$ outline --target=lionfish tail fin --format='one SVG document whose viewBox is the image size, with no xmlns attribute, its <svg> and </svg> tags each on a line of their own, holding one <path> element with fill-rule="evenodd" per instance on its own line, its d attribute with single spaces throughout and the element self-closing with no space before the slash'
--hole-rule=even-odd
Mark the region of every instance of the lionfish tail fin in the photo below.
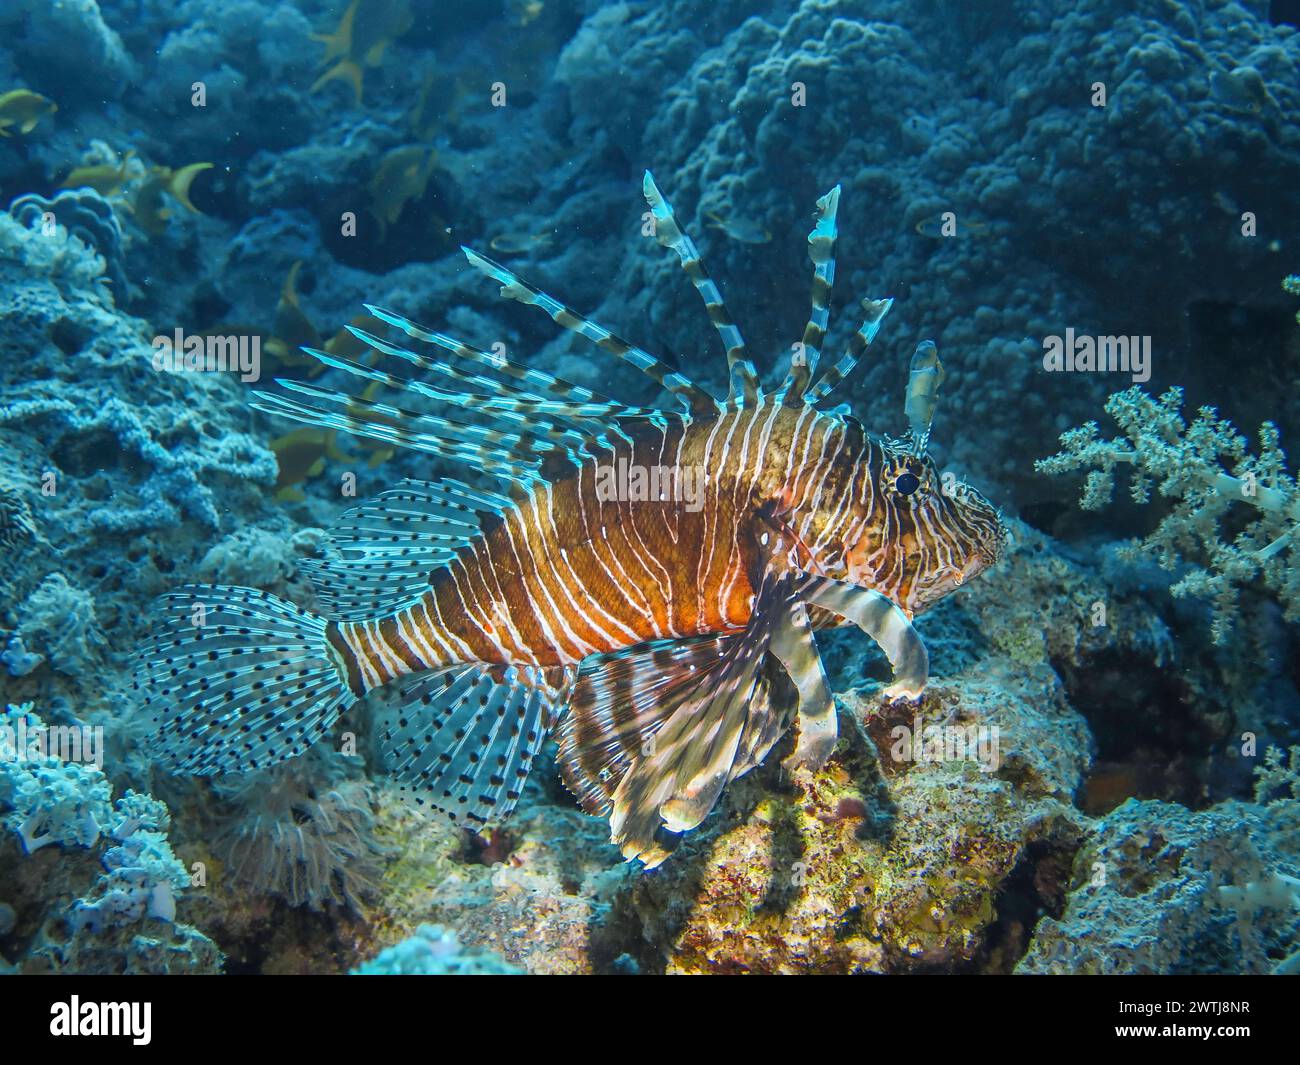
<svg viewBox="0 0 1300 1065">
<path fill-rule="evenodd" d="M 836 221 L 841 188 L 838 184 L 818 200 L 815 226 L 808 236 L 810 258 L 815 268 L 811 294 L 811 313 L 800 342 L 795 347 L 791 357 L 789 370 L 780 392 L 783 402 L 789 406 L 800 406 L 817 365 L 829 322 L 829 304 L 835 271 L 834 249 L 838 233 Z"/>
<path fill-rule="evenodd" d="M 732 406 L 752 406 L 757 404 L 760 392 L 758 376 L 753 364 L 748 358 L 746 346 L 742 336 L 726 308 L 719 290 L 706 271 L 694 242 L 679 227 L 670 204 L 657 187 L 649 170 L 643 177 L 643 193 L 650 207 L 654 225 L 654 234 L 659 244 L 669 248 L 678 255 L 682 267 L 703 299 L 709 316 L 720 336 L 726 350 L 729 378 L 728 404 Z"/>
<path fill-rule="evenodd" d="M 337 719 L 354 701 L 327 636 L 328 622 L 266 592 L 240 587 L 185 586 L 156 600 L 150 635 L 137 652 L 132 685 L 142 711 L 154 728 L 147 746 L 153 763 L 171 772 L 204 775 L 261 769 L 296 756 L 326 735 Z"/>
</svg>

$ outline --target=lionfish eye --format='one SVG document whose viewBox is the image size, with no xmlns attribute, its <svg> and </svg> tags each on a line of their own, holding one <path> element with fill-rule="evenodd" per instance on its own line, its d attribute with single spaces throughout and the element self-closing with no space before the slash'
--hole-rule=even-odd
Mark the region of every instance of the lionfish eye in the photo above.
<svg viewBox="0 0 1300 1065">
<path fill-rule="evenodd" d="M 920 479 L 914 474 L 910 472 L 904 472 L 898 477 L 894 483 L 895 488 L 901 495 L 911 495 L 920 487 Z"/>
</svg>

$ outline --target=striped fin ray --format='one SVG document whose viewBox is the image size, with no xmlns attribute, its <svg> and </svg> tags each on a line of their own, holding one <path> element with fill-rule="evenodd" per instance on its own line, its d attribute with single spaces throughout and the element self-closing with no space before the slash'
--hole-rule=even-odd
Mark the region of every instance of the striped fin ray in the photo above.
<svg viewBox="0 0 1300 1065">
<path fill-rule="evenodd" d="M 905 396 L 905 413 L 909 421 L 909 435 L 913 454 L 919 457 L 924 455 L 927 450 L 940 388 L 945 378 L 945 371 L 939 358 L 936 345 L 932 340 L 924 340 L 917 345 L 910 364 L 908 384 Z"/>
<path fill-rule="evenodd" d="M 690 414 L 701 416 L 714 416 L 720 408 L 715 398 L 665 363 L 568 307 L 526 282 L 504 267 L 462 245 L 462 250 L 471 264 L 502 285 L 501 294 L 524 304 L 539 307 L 561 326 L 585 337 L 607 352 L 637 368 L 679 399 Z"/>
<path fill-rule="evenodd" d="M 327 733 L 337 719 L 354 701 L 333 663 L 325 635 L 326 621 L 268 593 L 248 588 L 191 585 L 177 589 L 154 602 L 150 634 L 136 653 L 132 687 L 154 730 L 147 746 L 152 761 L 166 770 L 200 775 L 258 770 L 298 755 Z"/>
<path fill-rule="evenodd" d="M 459 378 L 476 378 L 481 384 L 498 392 L 507 392 L 507 397 L 488 396 L 462 391 L 446 391 L 417 380 L 411 380 L 365 364 L 357 360 L 309 348 L 303 350 L 326 365 L 399 391 L 407 391 L 441 402 L 473 410 L 482 414 L 499 429 L 527 434 L 529 438 L 544 438 L 572 450 L 582 447 L 590 434 L 558 426 L 538 416 L 538 408 L 549 405 L 562 410 L 563 404 L 550 404 L 521 392 L 527 399 L 508 398 L 509 385 L 471 375 L 457 374 L 455 369 L 432 360 L 422 360 L 403 349 L 395 347 L 353 326 L 349 326 L 356 336 L 370 346 L 389 354 L 399 354 L 428 370 Z M 614 408 L 602 405 L 593 416 L 613 417 L 620 413 Z M 462 431 L 481 434 L 485 427 L 452 422 L 462 426 Z M 292 387 L 288 382 L 280 381 L 283 387 Z"/>
<path fill-rule="evenodd" d="M 592 656 L 582 663 L 569 705 L 557 731 L 558 761 L 566 784 L 589 814 L 606 817 L 612 810 L 614 792 L 634 760 L 645 753 L 646 744 L 698 682 L 700 676 L 717 664 L 725 646 L 735 636 L 709 636 L 695 639 L 652 641 L 606 655 Z"/>
<path fill-rule="evenodd" d="M 402 707 L 383 731 L 381 744 L 386 766 L 420 804 L 426 803 L 455 823 L 477 830 L 506 817 L 520 798 L 526 778 L 552 724 L 554 692 L 540 669 L 516 666 L 490 668 L 475 664 L 441 672 L 419 674 L 400 683 Z"/>
<path fill-rule="evenodd" d="M 729 406 L 753 406 L 757 404 L 760 389 L 758 376 L 753 364 L 748 358 L 744 340 L 726 308 L 719 289 L 707 273 L 694 243 L 679 227 L 670 204 L 657 187 L 649 170 L 643 177 L 643 193 L 651 209 L 658 243 L 673 250 L 679 257 L 682 267 L 705 302 L 706 309 L 726 348 L 729 382 Z"/>
<path fill-rule="evenodd" d="M 829 304 L 835 271 L 834 249 L 837 236 L 837 215 L 841 186 L 837 186 L 817 200 L 817 220 L 808 238 L 810 257 L 815 268 L 811 294 L 812 312 L 779 394 L 786 405 L 797 406 L 801 403 L 817 366 L 829 321 Z"/>
<path fill-rule="evenodd" d="M 614 794 L 610 820 L 612 840 L 628 859 L 639 858 L 650 868 L 660 863 L 670 852 L 674 838 L 699 825 L 712 810 L 726 784 L 759 764 L 789 724 L 789 706 L 772 704 L 773 687 L 764 670 L 775 623 L 789 607 L 795 590 L 793 577 L 764 574 L 748 628 L 725 644 L 711 668 L 696 671 L 696 681 L 654 736 L 649 752 L 634 760 Z"/>
<path fill-rule="evenodd" d="M 811 404 L 817 404 L 850 373 L 878 332 L 885 317 L 893 306 L 894 300 L 890 298 L 878 300 L 866 299 L 861 302 L 866 313 L 862 325 L 850 338 L 847 352 L 814 383 L 805 394 L 805 401 Z"/>
<path fill-rule="evenodd" d="M 619 419 L 646 419 L 661 425 L 666 424 L 662 411 L 622 404 L 544 373 L 523 368 L 452 338 L 425 332 L 440 344 L 464 358 L 488 361 L 506 380 L 489 377 L 422 356 L 381 339 L 355 326 L 346 326 L 360 341 L 382 352 L 402 359 L 426 371 L 446 377 L 465 387 L 484 389 L 487 394 L 467 390 L 445 391 L 423 383 L 382 373 L 354 360 L 344 359 L 311 349 L 304 349 L 326 364 L 398 388 L 406 388 L 433 399 L 470 409 L 492 420 L 522 428 L 579 449 L 592 437 L 601 448 L 611 446 L 603 432 L 610 427 L 627 441 L 628 437 L 618 426 Z M 546 399 L 517 385 L 518 375 L 536 376 L 552 383 L 548 391 L 563 398 Z M 567 428 L 557 426 L 554 422 L 566 423 Z"/>
<path fill-rule="evenodd" d="M 662 419 L 662 413 L 654 408 L 631 406 L 538 369 L 523 366 L 448 336 L 424 328 L 404 317 L 367 303 L 366 309 L 375 317 L 401 330 L 413 339 L 439 346 L 468 361 L 483 365 L 529 389 L 463 371 L 386 343 L 381 349 L 424 369 L 452 377 L 459 381 L 488 389 L 489 395 L 474 406 L 484 411 L 521 410 L 533 415 L 554 416 L 584 421 L 608 421 L 618 418 Z M 369 334 L 353 329 L 354 334 L 366 344 L 373 339 Z M 503 392 L 521 402 L 500 398 Z"/>
<path fill-rule="evenodd" d="M 921 695 L 928 681 L 928 652 L 909 619 L 895 603 L 880 593 L 870 589 L 825 577 L 807 579 L 800 589 L 801 598 L 807 603 L 831 611 L 856 625 L 884 651 L 893 669 L 894 681 L 885 691 L 887 697 L 916 699 Z"/>
<path fill-rule="evenodd" d="M 277 381 L 283 388 L 341 408 L 333 411 L 327 405 L 315 405 L 278 393 L 255 391 L 250 404 L 258 410 L 309 425 L 332 428 L 470 464 L 502 480 L 525 485 L 536 479 L 543 454 L 555 450 L 555 445 L 544 445 L 533 437 L 465 425 L 441 415 L 422 414 L 397 406 L 353 396 L 348 393 L 295 380 L 283 379 Z"/>
<path fill-rule="evenodd" d="M 834 749 L 838 736 L 835 706 L 812 630 L 807 609 L 802 601 L 796 601 L 776 624 L 770 650 L 796 688 L 798 711 L 798 736 L 795 750 L 783 763 L 787 769 L 802 766 L 817 769 L 823 766 Z"/>
<path fill-rule="evenodd" d="M 330 542 L 336 556 L 299 561 L 298 567 L 310 577 L 331 618 L 362 622 L 400 610 L 422 596 L 429 588 L 429 574 L 452 560 L 487 525 L 496 523 L 513 504 L 503 496 L 488 496 L 452 481 L 434 482 L 407 479 L 345 513 L 331 531 Z"/>
</svg>

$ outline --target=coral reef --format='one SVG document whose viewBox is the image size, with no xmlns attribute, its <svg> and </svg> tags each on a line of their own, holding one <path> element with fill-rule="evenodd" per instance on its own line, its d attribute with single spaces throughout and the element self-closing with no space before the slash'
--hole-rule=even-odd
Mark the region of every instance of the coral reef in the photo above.
<svg viewBox="0 0 1300 1065">
<path fill-rule="evenodd" d="M 510 975 L 520 972 L 492 954 L 465 950 L 460 944 L 455 934 L 435 925 L 421 925 L 412 937 L 384 950 L 374 958 L 353 970 L 354 975 Z"/>
<path fill-rule="evenodd" d="M 112 787 L 93 759 L 91 730 L 80 723 L 51 727 L 28 706 L 10 707 L 0 718 L 0 810 L 9 833 L 0 845 L 0 892 L 7 916 L 0 942 L 20 973 L 220 973 L 224 958 L 216 945 L 198 930 L 177 920 L 178 903 L 190 885 L 190 875 L 172 853 L 167 837 L 170 819 L 167 808 L 155 798 L 129 790 L 112 803 Z M 9 860 L 14 839 L 27 857 Z"/>
<path fill-rule="evenodd" d="M 882 701 L 874 688 L 844 700 L 840 721 L 856 723 L 830 767 L 814 776 L 800 775 L 784 790 L 767 780 L 744 781 L 718 823 L 685 842 L 672 863 L 632 884 L 625 903 L 642 927 L 637 954 L 670 972 L 875 972 L 1005 970 L 1026 932 L 1027 914 L 1010 905 L 1009 883 L 1027 883 L 1036 906 L 1059 906 L 1062 880 L 1082 829 L 1068 801 L 1086 765 L 1082 722 L 1054 692 L 1050 673 L 1042 672 L 1017 694 L 998 682 L 1017 672 L 1014 666 L 992 680 L 956 677 L 932 688 L 917 708 Z M 967 737 L 982 729 L 997 748 L 996 764 L 974 757 L 974 744 L 953 757 L 954 737 Z"/>
<path fill-rule="evenodd" d="M 1296 533 L 1300 526 L 1300 497 L 1281 450 L 1278 428 L 1270 422 L 1261 426 L 1259 454 L 1250 454 L 1245 440 L 1211 408 L 1202 408 L 1189 425 L 1181 414 L 1183 390 L 1172 389 L 1156 400 L 1137 387 L 1110 397 L 1105 407 L 1128 439 L 1101 439 L 1095 421 L 1062 435 L 1063 452 L 1035 463 L 1040 472 L 1052 474 L 1089 469 L 1080 505 L 1087 509 L 1101 509 L 1113 496 L 1116 466 L 1132 467 L 1129 493 L 1136 504 L 1149 503 L 1153 487 L 1174 504 L 1144 541 L 1125 548 L 1126 557 L 1135 559 L 1149 552 L 1163 568 L 1182 573 L 1170 591 L 1176 596 L 1196 595 L 1213 602 L 1212 632 L 1217 643 L 1227 640 L 1241 588 L 1258 581 L 1279 596 L 1288 620 L 1300 619 L 1300 565 L 1296 565 Z M 1254 511 L 1235 536 L 1224 529 L 1238 503 Z"/>
<path fill-rule="evenodd" d="M 0 760 L 0 968 L 29 972 L 1269 972 L 1300 966 L 1294 880 L 1300 877 L 1296 779 L 1300 725 L 1296 485 L 1281 448 L 1300 428 L 1296 275 L 1277 286 L 1299 243 L 1300 32 L 1263 0 L 1018 0 L 976 5 L 919 0 L 663 0 L 390 5 L 364 49 L 342 0 L 6 0 L 0 10 L 0 662 L 4 728 L 103 729 L 99 764 L 42 753 Z M 842 744 L 826 770 L 789 776 L 775 763 L 744 778 L 662 869 L 645 875 L 622 863 L 604 821 L 583 815 L 547 768 L 538 770 L 512 820 L 482 838 L 443 826 L 403 799 L 368 747 L 374 704 L 348 714 L 336 746 L 262 775 L 213 781 L 169 778 L 154 770 L 127 692 L 130 660 L 151 597 L 195 580 L 261 588 L 313 608 L 306 572 L 340 511 L 405 477 L 439 478 L 442 461 L 319 434 L 296 438 L 247 403 L 270 377 L 316 374 L 294 347 L 350 345 L 369 301 L 604 392 L 655 401 L 645 382 L 512 305 L 465 267 L 457 245 L 472 244 L 716 388 L 727 372 L 676 264 L 648 239 L 634 192 L 645 167 L 671 176 L 675 206 L 768 375 L 807 320 L 806 226 L 817 196 L 841 182 L 844 223 L 825 359 L 847 345 L 859 299 L 897 296 L 895 311 L 845 392 L 871 432 L 903 432 L 907 351 L 933 336 L 948 372 L 932 438 L 940 473 L 988 487 L 1015 537 L 1000 565 L 916 621 L 931 653 L 932 686 L 916 707 L 881 698 L 889 666 L 853 633 L 817 633 L 840 709 Z M 1069 330 L 1149 340 L 1151 381 L 1047 368 L 1043 344 Z M 155 340 L 175 334 L 257 341 L 256 376 L 157 369 Z M 1083 512 L 1064 478 L 1084 473 Z M 1087 421 L 1105 404 L 1117 435 Z M 1232 428 L 1265 423 L 1256 445 Z"/>
</svg>

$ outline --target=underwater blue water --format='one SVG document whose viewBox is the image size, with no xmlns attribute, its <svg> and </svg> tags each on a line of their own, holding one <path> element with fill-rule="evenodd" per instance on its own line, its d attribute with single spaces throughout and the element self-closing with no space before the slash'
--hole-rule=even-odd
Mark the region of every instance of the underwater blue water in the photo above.
<svg viewBox="0 0 1300 1065">
<path fill-rule="evenodd" d="M 1300 5 L 1286 0 L 622 0 L 3 0 L 0 40 L 0 972 L 37 973 L 1278 973 L 1300 971 L 1300 508 L 1293 457 L 1300 428 Z"/>
</svg>

